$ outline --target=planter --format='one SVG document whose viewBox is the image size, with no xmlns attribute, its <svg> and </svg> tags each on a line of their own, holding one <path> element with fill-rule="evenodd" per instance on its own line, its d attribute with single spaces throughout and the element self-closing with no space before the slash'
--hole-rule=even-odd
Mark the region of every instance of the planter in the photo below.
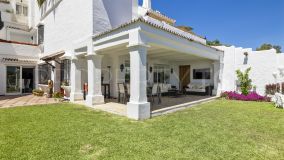
<svg viewBox="0 0 284 160">
<path fill-rule="evenodd" d="M 62 89 L 64 89 L 64 97 L 70 97 L 71 90 L 71 86 L 61 86 Z"/>
</svg>

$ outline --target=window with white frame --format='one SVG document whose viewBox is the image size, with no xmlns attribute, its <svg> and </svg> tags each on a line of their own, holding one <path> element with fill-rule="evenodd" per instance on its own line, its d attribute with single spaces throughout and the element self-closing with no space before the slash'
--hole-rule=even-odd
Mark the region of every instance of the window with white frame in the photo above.
<svg viewBox="0 0 284 160">
<path fill-rule="evenodd" d="M 28 7 L 26 5 L 22 4 L 18 4 L 20 3 L 16 4 L 16 13 L 17 15 L 28 16 Z"/>
</svg>

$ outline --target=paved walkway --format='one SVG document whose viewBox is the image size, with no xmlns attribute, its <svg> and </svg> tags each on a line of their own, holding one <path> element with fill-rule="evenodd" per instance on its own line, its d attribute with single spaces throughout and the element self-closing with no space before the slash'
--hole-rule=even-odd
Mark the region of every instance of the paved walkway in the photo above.
<svg viewBox="0 0 284 160">
<path fill-rule="evenodd" d="M 25 95 L 23 96 L 1 96 L 0 99 L 0 108 L 7 108 L 21 106 L 39 105 L 42 104 L 51 104 L 58 103 L 55 99 L 51 98 L 46 98 L 45 96 L 41 97 L 37 97 L 32 95 Z"/>
</svg>

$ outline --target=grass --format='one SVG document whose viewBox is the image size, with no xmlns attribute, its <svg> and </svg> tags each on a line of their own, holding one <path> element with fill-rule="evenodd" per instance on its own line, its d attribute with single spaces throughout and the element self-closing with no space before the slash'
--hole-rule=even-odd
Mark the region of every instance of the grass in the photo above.
<svg viewBox="0 0 284 160">
<path fill-rule="evenodd" d="M 213 102 L 165 116 L 158 117 L 142 122 L 131 121 L 126 118 L 92 110 L 79 105 L 65 104 L 49 105 L 26 107 L 22 107 L 7 109 L 0 109 L 0 159 L 66 159 L 70 160 L 75 159 L 136 159 L 227 159 L 284 159 L 284 110 L 276 109 L 269 103 L 247 102 L 219 100 Z"/>
</svg>

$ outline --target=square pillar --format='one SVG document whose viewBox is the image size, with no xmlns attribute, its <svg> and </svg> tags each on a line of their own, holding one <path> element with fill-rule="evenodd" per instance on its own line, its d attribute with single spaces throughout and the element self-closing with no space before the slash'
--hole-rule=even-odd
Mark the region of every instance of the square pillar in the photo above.
<svg viewBox="0 0 284 160">
<path fill-rule="evenodd" d="M 213 63 L 214 73 L 214 84 L 213 95 L 220 96 L 220 95 L 222 91 L 222 87 L 221 83 L 222 79 L 223 65 L 222 61 L 216 61 Z"/>
<path fill-rule="evenodd" d="M 71 61 L 71 86 L 70 101 L 73 102 L 83 100 L 83 95 L 81 83 L 81 74 L 80 65 L 79 61 L 77 57 L 73 57 Z"/>
<path fill-rule="evenodd" d="M 93 107 L 94 105 L 103 104 L 104 102 L 104 96 L 102 95 L 101 86 L 102 60 L 103 56 L 99 55 L 91 54 L 89 55 L 87 55 L 88 61 L 88 94 L 86 98 L 86 105 L 90 107 Z"/>
<path fill-rule="evenodd" d="M 135 45 L 129 46 L 130 58 L 130 69 L 131 67 L 130 76 L 130 102 L 127 103 L 127 116 L 130 118 L 137 120 L 141 120 L 150 118 L 150 104 L 147 100 L 147 81 L 146 77 L 147 67 L 147 46 L 143 44 L 138 44 L 140 45 Z"/>
</svg>

